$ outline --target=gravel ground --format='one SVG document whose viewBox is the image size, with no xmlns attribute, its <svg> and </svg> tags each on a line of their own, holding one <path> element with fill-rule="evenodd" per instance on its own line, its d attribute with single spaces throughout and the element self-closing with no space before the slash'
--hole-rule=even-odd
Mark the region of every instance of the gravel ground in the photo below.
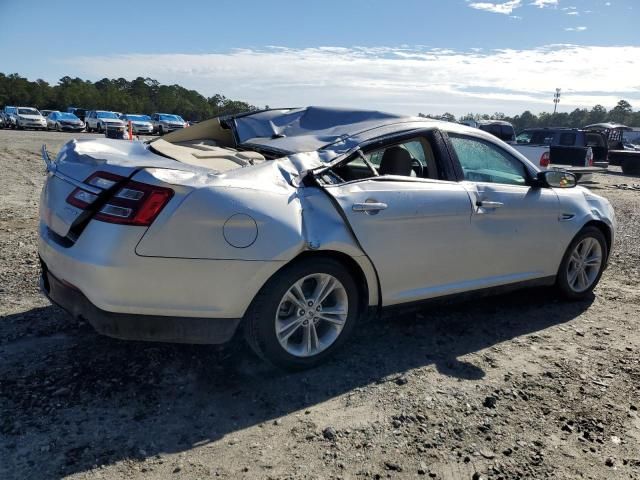
<svg viewBox="0 0 640 480">
<path fill-rule="evenodd" d="M 37 288 L 39 269 L 36 251 L 37 202 L 45 171 L 38 153 L 42 142 L 55 152 L 71 134 L 0 131 L 0 479 L 50 478 L 191 478 L 321 478 L 366 479 L 385 478 L 488 479 L 545 478 L 640 479 L 640 335 L 638 331 L 640 295 L 640 191 L 630 188 L 639 178 L 625 177 L 614 167 L 609 175 L 597 175 L 593 190 L 611 199 L 619 219 L 618 239 L 611 263 L 592 299 L 568 304 L 557 300 L 548 289 L 536 289 L 468 303 L 432 307 L 414 314 L 362 324 L 346 349 L 329 363 L 306 373 L 286 374 L 265 366 L 238 340 L 224 348 L 125 342 L 97 336 L 87 324 L 78 324 L 42 297 Z"/>
</svg>

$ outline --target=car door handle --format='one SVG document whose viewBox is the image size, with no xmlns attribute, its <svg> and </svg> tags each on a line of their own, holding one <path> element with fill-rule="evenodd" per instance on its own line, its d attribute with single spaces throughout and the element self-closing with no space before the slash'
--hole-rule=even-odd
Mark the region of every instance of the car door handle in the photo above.
<svg viewBox="0 0 640 480">
<path fill-rule="evenodd" d="M 385 209 L 389 206 L 385 203 L 379 202 L 367 202 L 363 203 L 356 203 L 352 205 L 352 210 L 358 212 L 377 212 Z"/>
<path fill-rule="evenodd" d="M 484 201 L 477 201 L 476 204 L 477 207 L 490 208 L 499 208 L 505 205 L 501 202 L 482 200 Z"/>
</svg>

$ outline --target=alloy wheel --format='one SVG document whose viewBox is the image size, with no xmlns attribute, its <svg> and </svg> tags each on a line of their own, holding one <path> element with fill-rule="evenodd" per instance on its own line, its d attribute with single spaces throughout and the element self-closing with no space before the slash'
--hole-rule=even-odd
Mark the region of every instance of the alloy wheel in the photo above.
<svg viewBox="0 0 640 480">
<path fill-rule="evenodd" d="M 589 289 L 597 278 L 601 268 L 603 260 L 602 248 L 598 240 L 592 237 L 586 237 L 577 244 L 572 253 L 567 264 L 567 281 L 569 286 L 574 292 L 579 293 L 583 292 Z"/>
<path fill-rule="evenodd" d="M 276 336 L 282 348 L 290 354 L 297 357 L 310 357 L 316 355 L 330 347 L 339 337 L 346 323 L 349 310 L 348 296 L 345 288 L 337 278 L 329 274 L 319 273 L 306 276 L 298 280 L 286 291 L 279 304 L 275 319 Z"/>
</svg>

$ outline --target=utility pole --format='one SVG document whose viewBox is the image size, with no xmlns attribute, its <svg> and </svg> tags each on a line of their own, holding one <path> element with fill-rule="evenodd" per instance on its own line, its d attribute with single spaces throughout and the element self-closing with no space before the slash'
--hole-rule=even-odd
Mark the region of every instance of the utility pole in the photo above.
<svg viewBox="0 0 640 480">
<path fill-rule="evenodd" d="M 554 95 L 554 101 L 553 99 L 554 105 L 554 116 L 556 113 L 558 104 L 560 103 L 561 91 L 561 89 L 560 88 L 556 88 L 556 91 Z"/>
</svg>

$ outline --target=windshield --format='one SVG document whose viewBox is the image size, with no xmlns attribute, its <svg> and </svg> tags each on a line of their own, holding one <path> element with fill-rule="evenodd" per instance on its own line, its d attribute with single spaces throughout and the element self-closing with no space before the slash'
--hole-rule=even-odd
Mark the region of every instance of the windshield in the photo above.
<svg viewBox="0 0 640 480">
<path fill-rule="evenodd" d="M 625 131 L 623 134 L 623 138 L 625 142 L 631 144 L 636 145 L 640 145 L 640 131 Z"/>
<path fill-rule="evenodd" d="M 118 119 L 118 117 L 114 112 L 98 111 L 97 113 L 96 111 L 97 118 L 114 119 Z"/>
<path fill-rule="evenodd" d="M 72 113 L 71 113 L 61 112 L 63 113 L 58 113 L 58 118 L 65 120 L 78 120 L 78 117 Z"/>
<path fill-rule="evenodd" d="M 184 121 L 180 116 L 176 115 L 160 115 L 159 117 L 161 121 L 169 121 L 180 122 L 184 122 Z"/>
<path fill-rule="evenodd" d="M 136 121 L 143 121 L 147 122 L 151 120 L 150 116 L 144 115 L 135 115 L 127 114 L 125 116 L 127 120 Z"/>
<path fill-rule="evenodd" d="M 18 108 L 18 114 L 21 115 L 40 115 L 40 112 L 37 110 L 33 108 Z"/>
<path fill-rule="evenodd" d="M 8 113 L 13 114 L 11 113 L 16 113 L 17 110 L 16 107 L 7 107 L 6 109 L 5 107 L 5 112 Z"/>
</svg>

